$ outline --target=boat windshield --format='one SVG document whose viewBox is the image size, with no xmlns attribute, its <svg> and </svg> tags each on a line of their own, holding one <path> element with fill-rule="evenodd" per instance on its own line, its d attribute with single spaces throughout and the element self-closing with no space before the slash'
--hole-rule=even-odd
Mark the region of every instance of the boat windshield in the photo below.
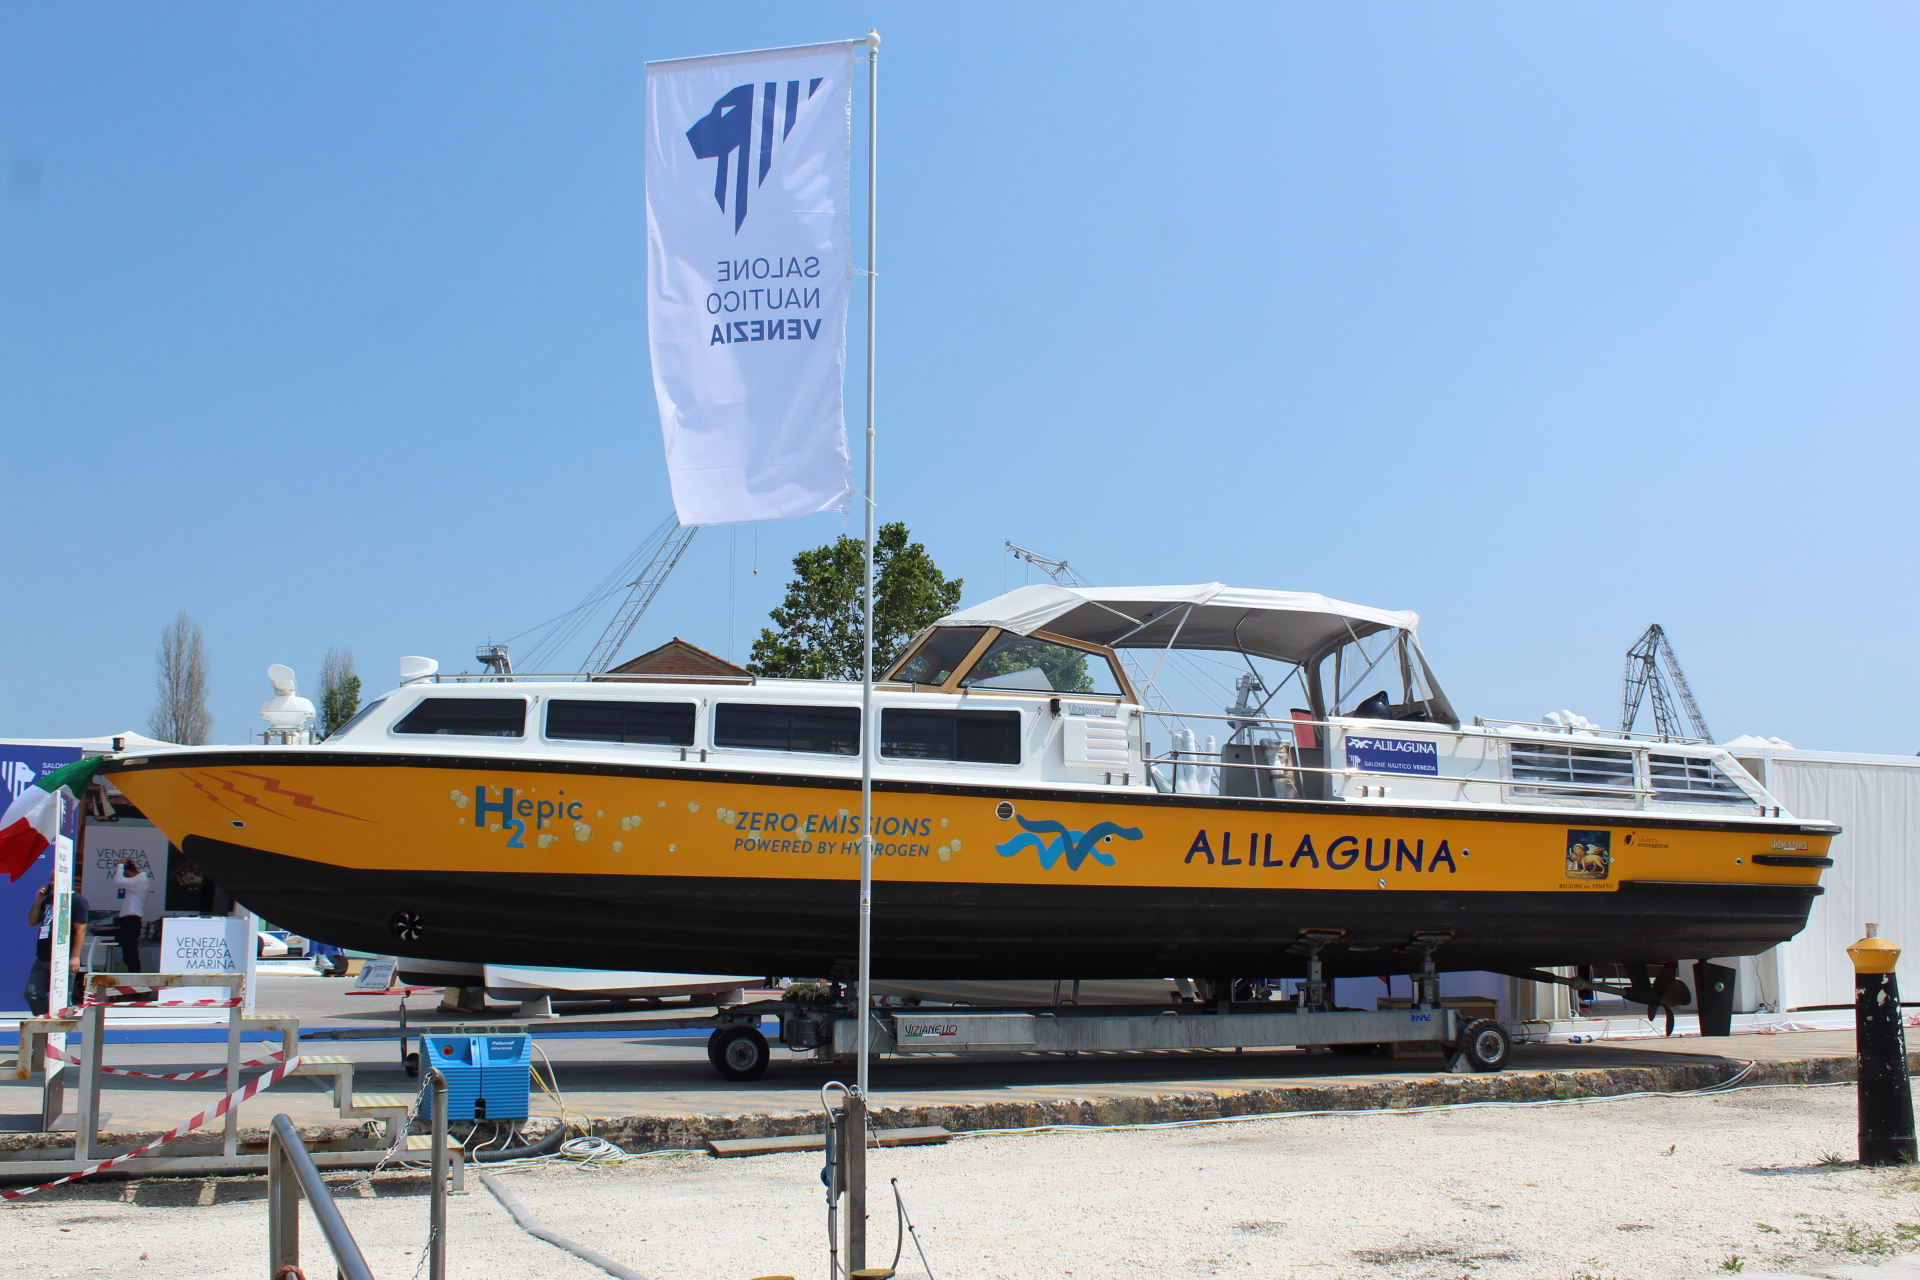
<svg viewBox="0 0 1920 1280">
<path fill-rule="evenodd" d="M 911 683 L 938 686 L 945 685 L 986 633 L 985 627 L 966 628 L 936 628 L 897 669 L 892 678 Z"/>
<path fill-rule="evenodd" d="M 1082 693 L 1124 696 L 1124 688 L 1107 657 L 1036 637 L 1006 633 L 1001 635 L 974 664 L 960 683 L 962 688 L 1006 689 L 1061 693 Z"/>
</svg>

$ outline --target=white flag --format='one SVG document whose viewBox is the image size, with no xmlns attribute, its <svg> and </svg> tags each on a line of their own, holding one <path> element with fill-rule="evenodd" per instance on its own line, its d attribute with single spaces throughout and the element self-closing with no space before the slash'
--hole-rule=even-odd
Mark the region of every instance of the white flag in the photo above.
<svg viewBox="0 0 1920 1280">
<path fill-rule="evenodd" d="M 848 177 L 853 42 L 649 64 L 646 178 L 649 276 L 648 322 L 653 375 L 676 511 L 687 526 L 787 519 L 848 507 L 851 475 L 844 420 L 845 326 L 851 268 Z"/>
</svg>

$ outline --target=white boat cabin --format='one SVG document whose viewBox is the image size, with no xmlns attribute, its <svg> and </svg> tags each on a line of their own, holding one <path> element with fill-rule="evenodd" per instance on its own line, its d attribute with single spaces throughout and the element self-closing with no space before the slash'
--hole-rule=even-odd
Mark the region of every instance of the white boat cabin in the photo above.
<svg viewBox="0 0 1920 1280">
<path fill-rule="evenodd" d="M 1319 595 L 1205 585 L 1140 588 L 1027 586 L 949 616 L 916 636 L 875 687 L 875 779 L 1034 787 L 1456 806 L 1514 805 L 1789 817 L 1729 753 L 1705 742 L 1482 718 L 1461 722 L 1420 652 L 1415 613 L 1355 606 Z M 444 676 L 428 673 L 372 702 L 319 749 L 672 764 L 697 769 L 858 777 L 863 740 L 860 686 L 842 682 L 711 676 Z M 1233 704 L 1214 711 L 1175 709 L 1158 687 L 1169 657 L 1210 652 L 1244 666 L 1232 683 Z"/>
</svg>

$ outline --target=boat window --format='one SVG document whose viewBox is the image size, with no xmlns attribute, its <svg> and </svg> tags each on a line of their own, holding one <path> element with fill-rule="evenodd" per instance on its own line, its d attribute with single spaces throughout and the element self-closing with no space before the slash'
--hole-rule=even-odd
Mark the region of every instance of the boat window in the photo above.
<svg viewBox="0 0 1920 1280">
<path fill-rule="evenodd" d="M 888 708 L 882 711 L 880 754 L 886 757 L 1003 764 L 1020 764 L 1020 714 L 1016 711 L 955 711 Z"/>
<path fill-rule="evenodd" d="M 371 713 L 383 705 L 386 699 L 382 698 L 374 701 L 363 707 L 324 740 L 331 741 L 342 737 L 368 717 Z"/>
<path fill-rule="evenodd" d="M 897 670 L 892 679 L 918 684 L 944 685 L 985 633 L 985 628 L 942 628 L 936 630 L 914 650 L 912 654 Z"/>
<path fill-rule="evenodd" d="M 394 727 L 393 732 L 407 734 L 501 737 L 524 736 L 526 704 L 521 698 L 481 698 L 429 697 L 421 701 Z"/>
<path fill-rule="evenodd" d="M 548 739 L 679 746 L 691 746 L 694 740 L 695 707 L 689 702 L 639 702 L 600 700 L 553 700 L 548 707 L 546 729 Z"/>
<path fill-rule="evenodd" d="M 1514 741 L 1509 746 L 1510 775 L 1513 780 L 1557 783 L 1562 785 L 1539 788 L 1516 788 L 1517 792 L 1545 795 L 1616 794 L 1636 786 L 1633 752 L 1626 750 Z M 1605 789 L 1596 793 L 1582 793 L 1578 787 L 1595 787 Z"/>
<path fill-rule="evenodd" d="M 858 755 L 859 745 L 860 711 L 856 708 L 799 705 L 795 706 L 742 703 L 720 703 L 715 708 L 714 739 L 715 746 L 846 755 Z"/>
<path fill-rule="evenodd" d="M 961 687 L 1067 693 L 1123 694 L 1123 687 L 1105 656 L 1036 638 L 1004 634 L 987 650 L 961 681 Z"/>
<path fill-rule="evenodd" d="M 1710 759 L 1671 755 L 1649 754 L 1649 778 L 1657 801 L 1693 803 L 1717 803 L 1752 804 L 1752 799 Z"/>
</svg>

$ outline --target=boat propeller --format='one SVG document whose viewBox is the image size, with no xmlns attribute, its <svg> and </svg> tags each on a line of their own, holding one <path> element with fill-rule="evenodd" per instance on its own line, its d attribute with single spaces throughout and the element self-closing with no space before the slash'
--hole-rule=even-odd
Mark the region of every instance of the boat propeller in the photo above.
<svg viewBox="0 0 1920 1280">
<path fill-rule="evenodd" d="M 1665 1012 L 1665 1036 L 1672 1037 L 1675 1025 L 1675 1007 L 1691 1002 L 1691 990 L 1677 976 L 1678 962 L 1670 961 L 1662 966 L 1657 977 L 1650 979 L 1647 965 L 1627 965 L 1629 984 L 1623 993 L 1624 999 L 1646 1006 L 1648 1019 L 1652 1021 L 1657 1010 Z"/>
<path fill-rule="evenodd" d="M 1693 997 L 1690 988 L 1677 977 L 1678 961 L 1669 961 L 1662 965 L 1657 976 L 1651 975 L 1646 964 L 1624 964 L 1628 979 L 1626 986 L 1594 978 L 1590 967 L 1583 966 L 1579 977 L 1569 977 L 1538 969 L 1521 969 L 1500 971 L 1508 976 L 1569 987 L 1581 992 L 1598 992 L 1646 1006 L 1649 1022 L 1659 1010 L 1665 1013 L 1665 1036 L 1672 1036 L 1675 1025 L 1675 1008 L 1689 1003 Z"/>
</svg>

